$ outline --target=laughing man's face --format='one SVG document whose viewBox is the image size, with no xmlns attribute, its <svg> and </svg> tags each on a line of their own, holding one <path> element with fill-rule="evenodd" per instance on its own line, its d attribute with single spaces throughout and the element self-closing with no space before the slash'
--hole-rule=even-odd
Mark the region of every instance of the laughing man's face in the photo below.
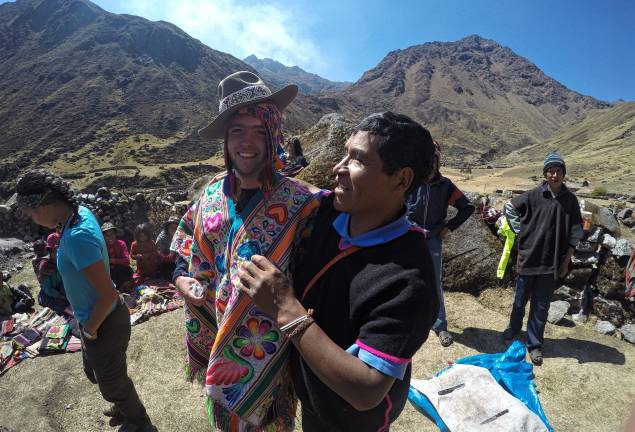
<svg viewBox="0 0 635 432">
<path fill-rule="evenodd" d="M 403 194 L 399 194 L 397 186 L 399 180 L 397 175 L 389 175 L 383 169 L 383 162 L 377 150 L 384 137 L 379 136 L 360 131 L 351 136 L 346 144 L 346 155 L 333 169 L 336 176 L 337 185 L 334 191 L 335 196 L 334 205 L 337 210 L 354 215 L 367 215 L 375 213 L 381 208 L 396 200 L 403 200 Z"/>
<path fill-rule="evenodd" d="M 241 181 L 258 180 L 261 171 L 265 166 L 267 162 L 266 141 L 266 130 L 264 124 L 259 118 L 245 114 L 238 114 L 232 118 L 228 127 L 227 140 L 227 149 L 229 153 L 229 157 Z"/>
</svg>

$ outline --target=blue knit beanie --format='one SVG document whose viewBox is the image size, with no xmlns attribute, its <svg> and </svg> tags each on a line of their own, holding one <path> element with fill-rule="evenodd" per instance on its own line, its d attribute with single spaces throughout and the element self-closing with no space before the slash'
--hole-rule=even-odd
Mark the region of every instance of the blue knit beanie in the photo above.
<svg viewBox="0 0 635 432">
<path fill-rule="evenodd" d="M 550 152 L 547 156 L 544 162 L 543 170 L 543 174 L 549 169 L 553 167 L 560 167 L 563 169 L 563 173 L 566 174 L 566 168 L 564 159 L 556 152 Z"/>
</svg>

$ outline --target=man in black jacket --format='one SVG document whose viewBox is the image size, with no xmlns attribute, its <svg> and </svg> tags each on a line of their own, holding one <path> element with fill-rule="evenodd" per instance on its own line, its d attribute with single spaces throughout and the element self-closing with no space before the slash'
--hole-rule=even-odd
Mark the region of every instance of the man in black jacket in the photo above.
<svg viewBox="0 0 635 432">
<path fill-rule="evenodd" d="M 407 195 L 418 186 L 429 170 L 433 149 L 429 131 L 405 116 L 388 112 L 371 115 L 362 121 L 346 144 L 346 156 L 334 169 L 337 186 L 332 194 L 324 198 L 293 272 L 293 287 L 281 272 L 262 256 L 253 256 L 239 274 L 241 287 L 264 312 L 275 318 L 282 331 L 296 346 L 291 360 L 294 387 L 302 403 L 303 431 L 368 431 L 387 430 L 403 409 L 408 393 L 411 359 L 426 339 L 439 307 L 434 280 L 434 270 L 421 230 L 413 229 L 406 216 L 405 201 Z"/>
<path fill-rule="evenodd" d="M 433 168 L 432 172 L 418 189 L 409 196 L 407 204 L 408 208 L 408 218 L 414 224 L 422 228 L 426 239 L 426 245 L 434 263 L 436 287 L 440 302 L 440 306 L 437 318 L 432 328 L 437 335 L 442 346 L 447 347 L 453 343 L 453 336 L 448 332 L 442 281 L 442 246 L 444 237 L 450 232 L 456 229 L 467 220 L 476 208 L 455 185 L 450 179 L 441 175 L 440 170 L 440 146 L 435 140 L 435 155 L 433 159 Z M 458 212 L 452 219 L 446 221 L 448 206 L 454 206 Z"/>
<path fill-rule="evenodd" d="M 505 342 L 510 343 L 519 336 L 527 302 L 531 299 L 527 329 L 528 337 L 527 346 L 532 362 L 536 365 L 541 365 L 543 360 L 542 349 L 545 328 L 552 295 L 558 280 L 567 274 L 570 261 L 576 246 L 583 234 L 580 208 L 576 197 L 563 183 L 566 172 L 565 162 L 558 153 L 552 152 L 546 158 L 543 168 L 545 180 L 541 185 L 514 198 L 505 205 L 505 214 L 512 228 L 518 235 L 518 274 L 516 290 L 509 325 L 503 335 Z"/>
</svg>

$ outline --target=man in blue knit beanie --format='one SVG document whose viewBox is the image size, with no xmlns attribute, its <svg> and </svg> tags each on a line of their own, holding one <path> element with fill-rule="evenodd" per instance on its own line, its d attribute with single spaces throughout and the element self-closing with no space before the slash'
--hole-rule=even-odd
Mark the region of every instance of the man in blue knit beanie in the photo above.
<svg viewBox="0 0 635 432">
<path fill-rule="evenodd" d="M 553 292 L 559 279 L 563 278 L 568 272 L 569 264 L 577 244 L 583 235 L 581 213 L 577 198 L 563 183 L 567 167 L 562 157 L 557 152 L 551 152 L 545 159 L 543 169 L 545 179 L 541 185 L 514 198 L 505 205 L 505 214 L 518 239 L 518 275 L 513 305 L 509 324 L 503 335 L 505 342 L 510 343 L 519 336 L 527 302 L 531 299 L 527 328 L 527 346 L 532 362 L 536 365 L 541 365 L 543 360 L 542 347 L 546 323 Z"/>
</svg>

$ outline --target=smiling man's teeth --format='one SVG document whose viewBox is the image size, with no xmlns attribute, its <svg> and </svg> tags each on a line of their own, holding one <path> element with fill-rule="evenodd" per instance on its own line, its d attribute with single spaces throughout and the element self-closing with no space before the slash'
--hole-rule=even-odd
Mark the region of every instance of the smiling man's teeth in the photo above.
<svg viewBox="0 0 635 432">
<path fill-rule="evenodd" d="M 238 155 L 242 157 L 248 158 L 255 157 L 256 154 L 254 153 L 243 153 L 239 152 Z"/>
</svg>

